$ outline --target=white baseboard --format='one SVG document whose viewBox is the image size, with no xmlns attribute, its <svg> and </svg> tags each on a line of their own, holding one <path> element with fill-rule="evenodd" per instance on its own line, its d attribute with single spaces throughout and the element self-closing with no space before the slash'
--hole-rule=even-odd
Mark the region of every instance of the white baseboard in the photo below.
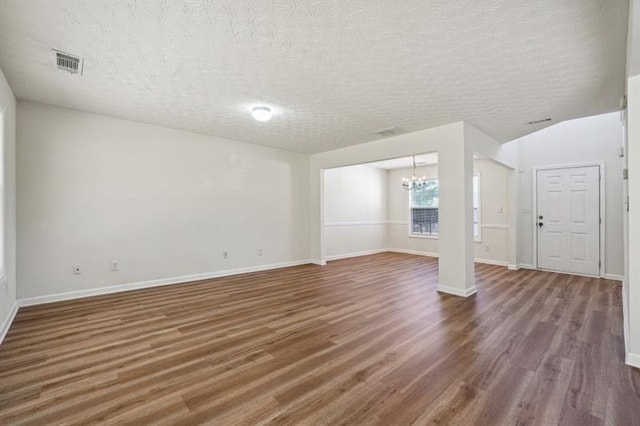
<svg viewBox="0 0 640 426">
<path fill-rule="evenodd" d="M 638 368 L 640 368 L 640 354 L 636 354 L 629 352 L 626 353 L 626 358 L 625 363 L 630 366 Z"/>
<path fill-rule="evenodd" d="M 497 260 L 485 259 L 475 258 L 474 261 L 476 263 L 486 264 L 500 266 L 508 267 L 508 262 Z"/>
<path fill-rule="evenodd" d="M 316 259 L 311 259 L 310 258 L 309 263 L 321 266 L 325 266 L 326 264 L 326 260 Z"/>
<path fill-rule="evenodd" d="M 227 270 L 198 274 L 154 280 L 90 289 L 19 299 L 17 302 L 20 307 L 75 299 L 93 296 L 110 294 L 133 290 L 177 284 L 185 283 L 202 280 L 241 274 L 275 269 L 313 263 L 311 260 L 302 260 L 298 261 L 294 261 Z"/>
<path fill-rule="evenodd" d="M 511 270 L 527 269 L 532 270 L 539 270 L 534 265 L 530 264 L 519 264 L 515 265 L 509 264 L 506 266 Z M 600 277 L 606 279 L 619 281 L 623 281 L 624 277 L 618 274 L 605 274 Z M 555 272 L 568 274 L 575 275 L 592 277 L 594 276 L 578 274 L 573 274 L 568 272 L 552 271 L 548 272 Z M 596 278 L 599 276 L 595 276 Z M 478 262 L 480 261 L 476 260 Z"/>
<path fill-rule="evenodd" d="M 440 254 L 436 253 L 428 252 L 411 250 L 392 248 L 387 250 L 387 251 L 392 252 L 399 253 L 416 255 L 430 257 L 434 257 L 438 258 Z"/>
<path fill-rule="evenodd" d="M 371 255 L 385 252 L 389 251 L 386 249 L 376 249 L 370 250 L 343 254 L 328 256 L 326 256 L 325 260 L 328 261 L 343 259 L 362 256 Z"/>
<path fill-rule="evenodd" d="M 382 225 L 386 225 L 389 223 L 386 221 L 351 221 L 347 222 L 327 222 L 323 225 L 326 227 L 330 227 L 361 226 Z"/>
<path fill-rule="evenodd" d="M 611 280 L 619 281 L 623 281 L 623 276 L 619 274 L 611 274 L 605 273 L 603 276 L 603 278 Z"/>
<path fill-rule="evenodd" d="M 453 287 L 438 285 L 437 290 L 438 292 L 445 293 L 457 296 L 465 297 L 469 297 L 477 292 L 477 288 L 474 286 L 470 288 L 465 290 Z"/>
<path fill-rule="evenodd" d="M 530 264 L 518 264 L 517 267 L 517 269 L 524 269 L 535 270 L 537 269 L 534 265 Z"/>
<path fill-rule="evenodd" d="M 392 248 L 386 251 L 392 252 L 408 254 L 424 256 L 430 257 L 434 257 L 438 258 L 439 254 L 438 253 L 418 251 L 412 250 Z M 499 266 L 509 266 L 508 262 L 496 260 L 484 259 L 479 258 L 475 258 L 473 262 L 478 263 L 487 264 Z"/>
<path fill-rule="evenodd" d="M 509 270 L 517 271 L 519 269 L 519 265 L 515 264 L 508 264 L 507 267 Z"/>
<path fill-rule="evenodd" d="M 17 300 L 13 305 L 11 310 L 9 314 L 5 320 L 0 327 L 0 344 L 1 344 L 9 330 L 10 327 L 18 311 L 19 307 Z"/>
<path fill-rule="evenodd" d="M 388 249 L 379 249 L 362 251 L 330 256 L 326 256 L 325 260 L 330 261 L 348 258 L 363 256 L 387 252 L 391 252 L 439 258 L 439 254 L 438 253 L 404 249 L 394 248 Z M 479 263 L 507 267 L 510 269 L 518 270 L 518 266 L 511 265 L 507 262 L 498 260 L 475 258 L 473 262 Z M 310 263 L 324 265 L 327 263 L 317 260 L 311 260 Z"/>
</svg>

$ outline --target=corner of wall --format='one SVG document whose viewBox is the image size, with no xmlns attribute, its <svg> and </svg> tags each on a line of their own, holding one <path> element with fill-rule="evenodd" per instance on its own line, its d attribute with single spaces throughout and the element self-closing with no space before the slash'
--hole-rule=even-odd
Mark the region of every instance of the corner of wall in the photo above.
<svg viewBox="0 0 640 426">
<path fill-rule="evenodd" d="M 17 292 L 16 281 L 16 159 L 16 99 L 1 69 L 0 71 L 0 103 L 4 109 L 4 124 L 3 128 L 4 152 L 4 163 L 2 169 L 4 173 L 4 257 L 4 266 L 5 276 L 4 283 L 0 285 L 0 290 L 6 294 L 0 299 L 0 342 L 4 337 L 17 311 L 16 296 Z"/>
</svg>

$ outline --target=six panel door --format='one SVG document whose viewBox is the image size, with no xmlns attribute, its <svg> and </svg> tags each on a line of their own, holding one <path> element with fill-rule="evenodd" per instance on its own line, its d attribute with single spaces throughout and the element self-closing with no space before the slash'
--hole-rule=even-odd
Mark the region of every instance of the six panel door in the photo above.
<svg viewBox="0 0 640 426">
<path fill-rule="evenodd" d="M 542 269 L 589 275 L 600 275 L 600 201 L 599 166 L 588 166 L 571 168 L 543 170 L 537 170 L 537 210 L 536 214 L 538 267 Z"/>
</svg>

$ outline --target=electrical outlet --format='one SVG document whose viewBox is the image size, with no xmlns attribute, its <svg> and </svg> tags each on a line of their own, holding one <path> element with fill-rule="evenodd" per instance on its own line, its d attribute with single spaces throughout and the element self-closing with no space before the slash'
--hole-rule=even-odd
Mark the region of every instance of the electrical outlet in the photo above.
<svg viewBox="0 0 640 426">
<path fill-rule="evenodd" d="M 80 275 L 82 272 L 80 265 L 75 265 L 73 268 L 73 274 L 76 275 Z"/>
<path fill-rule="evenodd" d="M 228 259 L 229 256 L 229 252 L 227 251 L 223 251 L 223 259 Z"/>
<path fill-rule="evenodd" d="M 114 260 L 110 262 L 110 271 L 119 271 L 119 268 L 118 261 Z"/>
<path fill-rule="evenodd" d="M 263 254 L 263 251 L 260 247 L 257 251 L 257 255 L 260 256 L 264 255 Z"/>
<path fill-rule="evenodd" d="M 485 244 L 484 247 L 484 251 L 486 252 L 490 251 L 490 246 L 489 244 Z"/>
</svg>

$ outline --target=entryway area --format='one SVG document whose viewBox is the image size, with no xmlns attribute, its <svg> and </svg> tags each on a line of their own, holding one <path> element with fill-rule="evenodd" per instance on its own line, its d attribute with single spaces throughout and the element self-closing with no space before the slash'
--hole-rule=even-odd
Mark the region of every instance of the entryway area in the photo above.
<svg viewBox="0 0 640 426">
<path fill-rule="evenodd" d="M 537 268 L 542 269 L 584 275 L 600 276 L 601 271 L 601 241 L 604 241 L 602 222 L 604 211 L 601 201 L 604 197 L 604 187 L 601 182 L 603 164 L 589 164 L 570 167 L 540 168 L 535 170 L 536 202 L 535 225 L 537 236 Z"/>
</svg>

